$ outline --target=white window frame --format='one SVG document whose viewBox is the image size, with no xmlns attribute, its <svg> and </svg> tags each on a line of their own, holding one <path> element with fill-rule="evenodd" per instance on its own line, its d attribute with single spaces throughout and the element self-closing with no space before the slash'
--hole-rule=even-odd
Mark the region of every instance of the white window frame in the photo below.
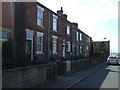
<svg viewBox="0 0 120 90">
<path fill-rule="evenodd" d="M 71 50 L 71 42 L 67 41 L 67 51 L 70 52 Z"/>
<path fill-rule="evenodd" d="M 57 16 L 53 14 L 53 31 L 57 32 L 57 22 L 58 16 Z"/>
<path fill-rule="evenodd" d="M 3 43 L 4 41 L 8 41 L 9 36 L 9 32 L 2 31 L 2 39 Z M 4 38 L 4 36 L 5 36 L 5 37 Z"/>
<path fill-rule="evenodd" d="M 89 50 L 89 46 L 86 46 L 86 49 Z"/>
<path fill-rule="evenodd" d="M 55 49 L 52 49 L 52 54 L 58 54 L 57 49 L 58 42 L 57 44 L 58 37 L 53 35 L 52 37 L 53 39 L 53 47 L 52 48 L 54 48 L 54 43 L 56 47 L 55 46 L 56 50 L 55 48 L 56 51 L 53 50 Z M 55 38 L 56 41 L 54 41 Z"/>
<path fill-rule="evenodd" d="M 39 44 L 40 45 L 41 44 L 41 51 L 39 51 L 38 48 L 36 54 L 43 54 L 43 39 L 44 33 L 40 32 L 37 32 L 37 45 Z M 38 43 L 38 38 L 41 37 L 42 38 L 41 42 L 42 43 Z M 37 46 L 37 47 L 38 47 L 39 46 Z"/>
<path fill-rule="evenodd" d="M 76 32 L 76 41 L 78 41 L 78 32 Z"/>
<path fill-rule="evenodd" d="M 82 54 L 82 46 L 80 46 L 80 54 Z"/>
<path fill-rule="evenodd" d="M 44 8 L 43 8 L 38 5 L 37 6 L 37 25 L 43 27 L 43 18 L 44 12 Z M 42 18 L 38 16 L 38 12 L 40 9 L 43 13 Z M 41 24 L 40 22 L 41 20 Z"/>
<path fill-rule="evenodd" d="M 70 27 L 71 26 L 67 25 L 67 33 L 69 36 L 70 32 Z"/>
<path fill-rule="evenodd" d="M 80 33 L 80 41 L 82 41 L 82 33 Z"/>
</svg>

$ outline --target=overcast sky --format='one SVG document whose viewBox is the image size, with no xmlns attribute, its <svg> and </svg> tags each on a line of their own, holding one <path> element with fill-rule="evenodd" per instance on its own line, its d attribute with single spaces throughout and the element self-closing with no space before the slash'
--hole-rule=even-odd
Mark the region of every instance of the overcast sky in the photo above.
<svg viewBox="0 0 120 90">
<path fill-rule="evenodd" d="M 70 22 L 74 22 L 78 23 L 79 29 L 80 29 L 90 36 L 95 41 L 101 41 L 105 39 L 103 38 L 108 38 L 105 40 L 110 40 L 111 51 L 114 52 L 118 51 L 118 1 L 120 0 L 39 0 L 37 1 L 44 5 L 50 9 L 55 12 L 58 10 L 60 10 L 60 7 L 64 7 L 63 8 L 64 13 L 68 15 L 68 19 Z"/>
</svg>

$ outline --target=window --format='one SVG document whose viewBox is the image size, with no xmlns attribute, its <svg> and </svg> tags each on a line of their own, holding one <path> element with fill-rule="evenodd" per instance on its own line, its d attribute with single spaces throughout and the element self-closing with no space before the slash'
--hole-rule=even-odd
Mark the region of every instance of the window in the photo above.
<svg viewBox="0 0 120 90">
<path fill-rule="evenodd" d="M 26 35 L 26 39 L 32 40 L 33 36 L 33 33 L 29 31 L 27 31 Z"/>
<path fill-rule="evenodd" d="M 67 43 L 67 51 L 69 51 L 70 53 L 71 49 L 71 44 L 68 40 Z"/>
<path fill-rule="evenodd" d="M 57 54 L 57 36 L 53 36 L 53 54 Z"/>
<path fill-rule="evenodd" d="M 78 42 L 78 32 L 76 32 L 76 39 Z"/>
<path fill-rule="evenodd" d="M 82 33 L 80 33 L 80 41 L 82 41 Z"/>
<path fill-rule="evenodd" d="M 86 46 L 86 49 L 89 50 L 89 46 Z"/>
<path fill-rule="evenodd" d="M 44 9 L 39 6 L 37 6 L 37 25 L 39 26 L 43 26 L 43 15 Z"/>
<path fill-rule="evenodd" d="M 67 34 L 70 34 L 70 26 L 67 26 Z"/>
<path fill-rule="evenodd" d="M 43 33 L 39 32 L 37 32 L 37 53 L 43 53 Z"/>
<path fill-rule="evenodd" d="M 80 53 L 82 53 L 82 46 L 80 46 Z"/>
<path fill-rule="evenodd" d="M 2 32 L 2 41 L 8 41 L 9 35 L 9 33 L 7 32 Z"/>
<path fill-rule="evenodd" d="M 82 53 L 85 54 L 85 46 L 82 46 Z"/>
<path fill-rule="evenodd" d="M 53 14 L 53 31 L 57 31 L 57 19 L 58 17 Z"/>
<path fill-rule="evenodd" d="M 90 38 L 88 38 L 88 42 L 90 42 Z"/>
</svg>

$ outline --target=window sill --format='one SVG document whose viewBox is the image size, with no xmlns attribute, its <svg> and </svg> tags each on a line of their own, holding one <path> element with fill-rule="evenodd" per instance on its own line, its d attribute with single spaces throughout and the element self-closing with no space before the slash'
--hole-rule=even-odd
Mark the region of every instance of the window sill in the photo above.
<svg viewBox="0 0 120 90">
<path fill-rule="evenodd" d="M 55 53 L 51 53 L 54 54 L 59 54 L 57 52 Z"/>
<path fill-rule="evenodd" d="M 52 31 L 57 32 L 59 31 L 54 31 L 54 30 Z"/>
<path fill-rule="evenodd" d="M 37 27 L 39 27 L 43 28 L 45 27 L 41 25 L 37 25 Z"/>
<path fill-rule="evenodd" d="M 43 54 L 43 52 L 41 52 L 37 51 L 36 54 Z"/>
<path fill-rule="evenodd" d="M 68 51 L 66 52 L 70 52 L 72 51 Z"/>
<path fill-rule="evenodd" d="M 72 34 L 68 34 L 66 35 L 70 35 Z"/>
</svg>

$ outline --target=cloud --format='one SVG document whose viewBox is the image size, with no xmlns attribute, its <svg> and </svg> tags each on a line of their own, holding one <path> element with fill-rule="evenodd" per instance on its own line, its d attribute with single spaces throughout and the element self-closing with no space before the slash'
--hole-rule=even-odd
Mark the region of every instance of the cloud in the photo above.
<svg viewBox="0 0 120 90">
<path fill-rule="evenodd" d="M 118 7 L 117 9 L 117 3 L 115 4 L 111 2 L 113 1 L 99 0 L 96 0 L 89 2 L 81 6 L 78 6 L 78 8 L 74 8 L 74 11 L 73 9 L 70 16 L 69 14 L 69 19 L 73 20 L 72 21 L 76 20 L 74 21 L 80 22 L 84 24 L 87 24 L 91 26 L 92 24 L 92 26 L 96 24 L 98 24 L 102 22 L 104 22 L 110 19 L 114 19 L 117 18 L 118 13 L 117 15 L 118 9 L 117 11 Z M 70 18 L 74 16 L 77 18 Z"/>
<path fill-rule="evenodd" d="M 63 7 L 64 13 L 66 13 L 68 16 L 68 20 L 71 22 L 77 22 L 79 26 L 80 29 L 87 34 L 93 38 L 93 40 L 97 41 L 101 40 L 105 37 L 106 37 L 111 40 L 111 48 L 112 48 L 116 47 L 118 44 L 117 45 L 118 38 L 113 36 L 112 33 L 114 31 L 116 32 L 118 31 L 113 29 L 113 31 L 112 30 L 111 28 L 107 28 L 107 30 L 106 31 L 106 27 L 109 27 L 109 23 L 105 25 L 108 25 L 104 27 L 104 23 L 107 22 L 109 22 L 111 20 L 115 20 L 117 23 L 118 15 L 118 1 L 120 0 L 37 0 L 41 3 L 47 7 L 55 12 L 61 8 L 59 7 Z M 115 25 L 113 25 L 113 28 L 117 29 Z M 100 27 L 101 25 L 101 29 Z"/>
</svg>

